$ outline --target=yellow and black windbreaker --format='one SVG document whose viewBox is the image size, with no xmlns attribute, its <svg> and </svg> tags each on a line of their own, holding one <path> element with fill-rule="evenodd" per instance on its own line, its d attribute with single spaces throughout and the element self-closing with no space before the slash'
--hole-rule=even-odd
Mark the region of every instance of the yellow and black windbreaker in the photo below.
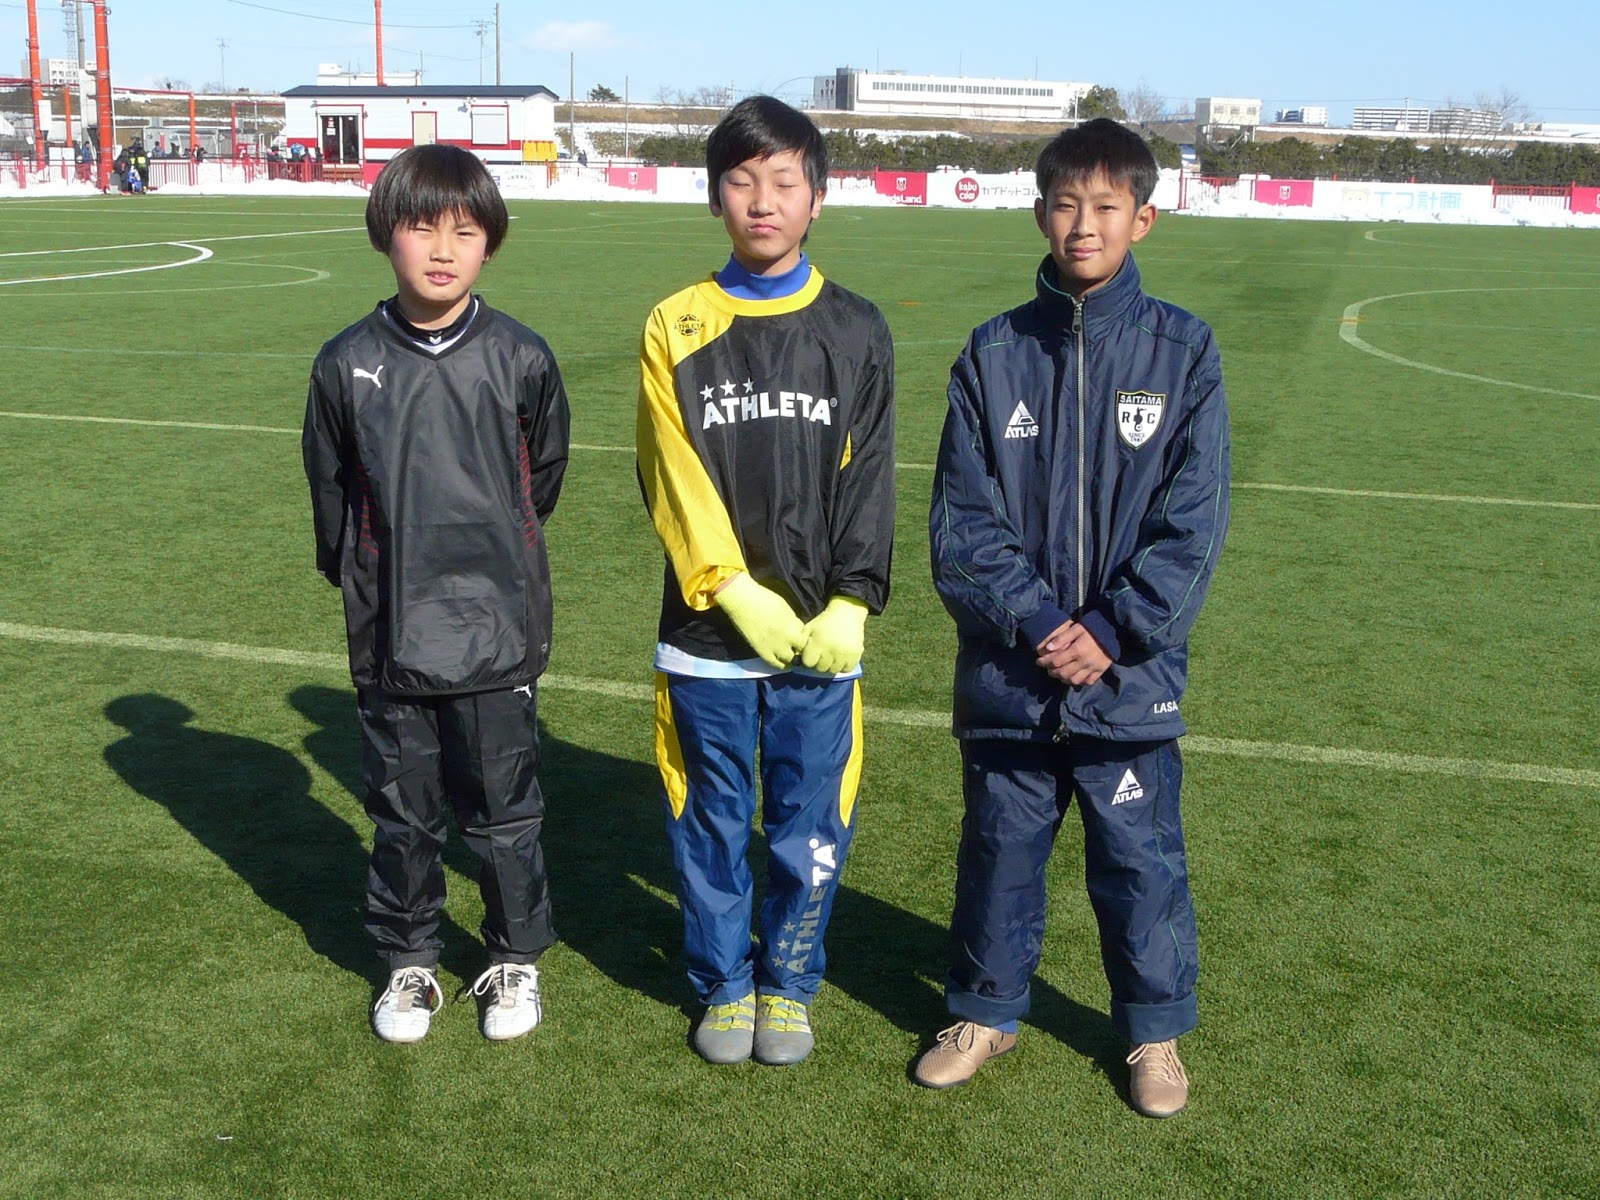
<svg viewBox="0 0 1600 1200">
<path fill-rule="evenodd" d="M 807 283 L 794 295 L 766 301 L 731 297 L 711 277 L 667 298 L 653 310 L 644 328 L 637 430 L 638 469 L 645 500 L 668 559 L 658 639 L 695 657 L 726 661 L 752 658 L 752 650 L 710 597 L 723 582 L 741 570 L 786 597 L 802 620 L 813 618 L 835 594 L 858 598 L 877 614 L 888 600 L 894 520 L 894 354 L 886 320 L 872 303 L 824 279 L 814 268 Z"/>
</svg>

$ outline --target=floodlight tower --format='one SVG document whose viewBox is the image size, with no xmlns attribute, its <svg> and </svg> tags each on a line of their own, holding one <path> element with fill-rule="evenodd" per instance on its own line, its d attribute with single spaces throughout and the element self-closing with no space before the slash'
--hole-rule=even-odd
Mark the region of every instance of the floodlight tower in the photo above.
<svg viewBox="0 0 1600 1200">
<path fill-rule="evenodd" d="M 384 86 L 382 15 L 382 0 L 374 0 L 375 14 L 376 56 L 375 68 L 376 74 L 376 84 L 380 87 Z"/>
<path fill-rule="evenodd" d="M 115 137 L 113 107 L 111 101 L 107 14 L 106 0 L 92 0 L 94 12 L 96 52 L 95 74 L 97 118 L 99 134 L 96 181 L 102 192 L 109 189 L 112 155 L 111 150 Z"/>
<path fill-rule="evenodd" d="M 29 68 L 34 135 L 35 161 L 36 168 L 43 169 L 47 164 L 46 131 L 41 126 L 42 100 L 37 13 L 37 0 L 27 0 Z"/>
</svg>

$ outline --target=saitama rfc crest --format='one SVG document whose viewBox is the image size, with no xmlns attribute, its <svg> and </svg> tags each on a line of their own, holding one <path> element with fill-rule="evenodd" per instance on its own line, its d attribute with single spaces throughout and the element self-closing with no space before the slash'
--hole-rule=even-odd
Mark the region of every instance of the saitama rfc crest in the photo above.
<svg viewBox="0 0 1600 1200">
<path fill-rule="evenodd" d="M 1128 392 L 1119 390 L 1116 394 L 1116 413 L 1117 431 L 1120 438 L 1129 448 L 1138 449 L 1153 436 L 1161 423 L 1167 399 L 1167 395 L 1145 392 Z"/>
</svg>

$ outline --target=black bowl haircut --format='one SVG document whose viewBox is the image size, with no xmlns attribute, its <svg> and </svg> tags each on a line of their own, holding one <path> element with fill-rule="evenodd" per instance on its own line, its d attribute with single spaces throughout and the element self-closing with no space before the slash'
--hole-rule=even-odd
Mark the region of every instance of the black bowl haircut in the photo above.
<svg viewBox="0 0 1600 1200">
<path fill-rule="evenodd" d="M 433 223 L 448 214 L 466 214 L 485 231 L 485 257 L 492 256 L 503 240 L 510 223 L 506 206 L 492 177 L 481 160 L 461 147 L 437 144 L 408 147 L 386 164 L 374 182 L 365 213 L 370 242 L 380 253 L 389 254 L 395 229 L 404 226 Z"/>
<path fill-rule="evenodd" d="M 1101 117 L 1089 120 L 1074 128 L 1063 130 L 1044 147 L 1036 161 L 1036 180 L 1040 196 L 1048 200 L 1053 187 L 1062 180 L 1082 181 L 1102 170 L 1114 186 L 1127 186 L 1134 195 L 1137 210 L 1148 203 L 1159 180 L 1159 168 L 1148 145 L 1139 134 L 1110 119 Z"/>
<path fill-rule="evenodd" d="M 706 156 L 710 197 L 719 198 L 720 179 L 729 170 L 750 159 L 766 159 L 781 153 L 796 151 L 800 154 L 805 177 L 815 197 L 826 192 L 828 173 L 828 153 L 822 134 L 808 117 L 780 100 L 766 95 L 755 95 L 740 101 L 722 118 L 707 139 Z"/>
</svg>

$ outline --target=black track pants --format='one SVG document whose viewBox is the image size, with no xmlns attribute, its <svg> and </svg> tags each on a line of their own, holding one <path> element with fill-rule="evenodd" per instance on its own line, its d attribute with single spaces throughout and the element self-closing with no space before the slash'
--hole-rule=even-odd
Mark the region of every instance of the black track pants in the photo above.
<svg viewBox="0 0 1600 1200">
<path fill-rule="evenodd" d="M 359 692 L 366 810 L 376 826 L 369 876 L 366 926 L 392 968 L 436 964 L 442 943 L 438 932 L 445 893 L 442 851 L 447 832 L 444 804 L 447 797 L 468 846 L 480 859 L 479 885 L 485 911 L 481 932 L 492 962 L 533 962 L 556 939 L 550 923 L 548 888 L 540 839 L 544 805 L 536 774 L 539 758 L 535 688 L 528 687 L 443 697 L 398 699 L 370 689 Z"/>
</svg>

